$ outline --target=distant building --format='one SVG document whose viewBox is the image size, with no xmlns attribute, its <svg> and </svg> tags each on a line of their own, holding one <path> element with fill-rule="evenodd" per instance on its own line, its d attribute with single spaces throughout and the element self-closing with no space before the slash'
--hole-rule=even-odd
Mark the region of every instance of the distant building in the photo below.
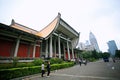
<svg viewBox="0 0 120 80">
<path fill-rule="evenodd" d="M 89 37 L 90 43 L 94 48 L 97 52 L 100 52 L 100 50 L 96 39 L 93 33 L 91 32 L 90 31 Z"/>
<path fill-rule="evenodd" d="M 82 50 L 89 51 L 93 51 L 94 50 L 94 46 L 89 44 L 89 41 L 87 39 L 86 43 L 80 42 L 79 45 L 79 49 Z"/>
<path fill-rule="evenodd" d="M 80 42 L 78 46 L 80 50 L 84 50 L 85 48 L 85 44 L 82 42 Z"/>
<path fill-rule="evenodd" d="M 114 40 L 112 40 L 107 43 L 109 48 L 108 51 L 111 55 L 115 55 L 115 51 L 118 50 L 118 49 Z"/>
<path fill-rule="evenodd" d="M 93 51 L 94 50 L 94 46 L 92 45 L 86 45 L 86 46 L 85 50 L 88 51 Z"/>
<path fill-rule="evenodd" d="M 89 40 L 86 40 L 85 44 L 86 46 L 90 45 L 90 44 Z"/>
<path fill-rule="evenodd" d="M 90 51 L 97 50 L 95 51 L 100 52 L 100 50 L 96 39 L 93 33 L 91 31 L 89 35 L 89 39 L 88 41 L 87 39 L 85 43 L 81 42 L 79 44 L 79 49 L 81 50 Z"/>
</svg>

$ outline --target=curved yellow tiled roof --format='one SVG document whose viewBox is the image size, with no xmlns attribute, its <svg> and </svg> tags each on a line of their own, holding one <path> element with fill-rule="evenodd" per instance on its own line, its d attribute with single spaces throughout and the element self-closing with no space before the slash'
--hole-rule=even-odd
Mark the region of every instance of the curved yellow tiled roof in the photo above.
<svg viewBox="0 0 120 80">
<path fill-rule="evenodd" d="M 35 30 L 28 27 L 27 27 L 15 22 L 13 19 L 12 22 L 10 26 L 11 27 L 12 27 L 19 30 L 32 34 L 36 35 L 35 34 L 39 32 Z"/>
<path fill-rule="evenodd" d="M 46 38 L 55 28 L 57 24 L 59 18 L 58 17 L 56 18 L 47 26 L 35 35 L 40 36 L 42 36 L 40 37 Z"/>
<path fill-rule="evenodd" d="M 33 34 L 40 37 L 45 38 L 49 36 L 53 31 L 55 28 L 57 24 L 59 19 L 60 19 L 60 15 L 58 13 L 58 16 L 48 25 L 43 29 L 41 31 L 37 31 L 33 29 L 27 27 L 17 23 L 13 20 L 12 19 L 11 27 L 16 28 L 16 29 L 24 31 L 28 33 Z"/>
<path fill-rule="evenodd" d="M 24 27 L 21 25 L 16 23 L 10 26 L 19 30 L 21 30 L 27 32 L 31 34 L 34 34 L 35 35 L 38 31 L 32 29 L 24 26 Z"/>
</svg>

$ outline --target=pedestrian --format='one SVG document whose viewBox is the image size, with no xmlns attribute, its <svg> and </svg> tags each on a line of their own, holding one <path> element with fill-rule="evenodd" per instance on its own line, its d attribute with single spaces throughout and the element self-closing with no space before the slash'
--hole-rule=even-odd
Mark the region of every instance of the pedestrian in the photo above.
<svg viewBox="0 0 120 80">
<path fill-rule="evenodd" d="M 81 66 L 82 60 L 80 58 L 79 61 L 80 66 Z"/>
<path fill-rule="evenodd" d="M 113 59 L 112 57 L 113 62 L 115 63 L 116 62 L 114 57 Z"/>
<path fill-rule="evenodd" d="M 85 65 L 87 65 L 87 58 L 85 61 Z"/>
<path fill-rule="evenodd" d="M 43 76 L 45 73 L 45 67 L 44 69 L 45 65 L 44 67 L 44 61 L 41 66 L 41 70 L 42 72 L 41 77 L 45 77 Z"/>
<path fill-rule="evenodd" d="M 82 62 L 86 67 L 87 64 L 87 60 L 85 59 L 83 59 Z"/>
<path fill-rule="evenodd" d="M 48 60 L 47 67 L 47 77 L 51 77 L 49 76 L 50 74 L 50 68 L 51 70 L 50 62 Z"/>
</svg>

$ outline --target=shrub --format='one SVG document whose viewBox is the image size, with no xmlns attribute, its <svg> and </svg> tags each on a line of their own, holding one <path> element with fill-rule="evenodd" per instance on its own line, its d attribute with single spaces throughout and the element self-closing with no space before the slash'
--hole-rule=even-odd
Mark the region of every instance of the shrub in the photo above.
<svg viewBox="0 0 120 80">
<path fill-rule="evenodd" d="M 60 64 L 64 61 L 62 59 L 56 58 L 51 58 L 50 61 L 51 64 Z"/>
<path fill-rule="evenodd" d="M 19 62 L 17 65 L 17 67 L 29 67 L 34 66 L 34 64 L 30 62 Z"/>
<path fill-rule="evenodd" d="M 35 65 L 31 62 L 19 62 L 14 66 L 13 67 L 13 63 L 4 63 L 0 64 L 0 69 L 8 69 L 13 68 L 26 67 L 30 67 Z"/>
<path fill-rule="evenodd" d="M 88 61 L 92 62 L 97 60 L 94 58 L 88 58 Z"/>
<path fill-rule="evenodd" d="M 51 65 L 51 70 L 55 70 L 65 68 L 70 67 L 74 65 L 74 62 L 66 62 L 68 63 L 56 64 Z"/>
<path fill-rule="evenodd" d="M 14 57 L 13 60 L 13 67 L 16 67 L 19 60 L 19 58 L 18 57 Z"/>
<path fill-rule="evenodd" d="M 41 66 L 34 66 L 30 67 L 26 67 L 18 68 L 4 69 L 0 70 L 0 80 L 7 80 L 15 78 L 29 75 L 39 73 L 41 72 Z M 51 70 L 53 70 L 65 68 L 73 66 L 75 64 L 72 62 L 66 62 L 68 63 L 56 64 L 51 65 Z"/>
<path fill-rule="evenodd" d="M 35 67 L 30 67 L 16 68 L 8 69 L 0 70 L 0 80 L 6 80 L 18 77 L 26 76 L 29 75 L 41 72 L 40 66 L 33 66 Z"/>
<path fill-rule="evenodd" d="M 13 64 L 9 63 L 3 63 L 1 64 L 0 65 L 0 69 L 8 69 L 13 67 Z"/>
<path fill-rule="evenodd" d="M 102 55 L 103 58 L 109 58 L 110 57 L 110 53 L 106 52 L 105 51 Z"/>
<path fill-rule="evenodd" d="M 34 65 L 37 66 L 41 65 L 43 62 L 43 60 L 41 59 L 35 59 L 33 62 Z"/>
</svg>

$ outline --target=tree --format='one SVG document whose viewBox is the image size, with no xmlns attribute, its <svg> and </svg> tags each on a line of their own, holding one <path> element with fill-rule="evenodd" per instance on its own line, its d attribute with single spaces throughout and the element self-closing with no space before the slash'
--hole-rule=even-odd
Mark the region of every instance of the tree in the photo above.
<svg viewBox="0 0 120 80">
<path fill-rule="evenodd" d="M 102 53 L 98 53 L 95 49 L 94 51 L 82 51 L 80 55 L 79 53 L 79 57 L 82 58 L 84 58 L 90 61 L 95 61 L 99 59 L 100 58 L 102 58 Z"/>
<path fill-rule="evenodd" d="M 93 50 L 92 53 L 92 57 L 96 59 L 100 58 L 99 57 L 99 55 L 97 51 L 95 50 Z"/>
<path fill-rule="evenodd" d="M 85 59 L 91 58 L 91 52 L 89 51 L 83 51 L 81 54 L 82 58 L 87 58 Z"/>
<path fill-rule="evenodd" d="M 105 52 L 102 54 L 103 58 L 109 58 L 110 57 L 110 53 L 106 52 Z"/>
<path fill-rule="evenodd" d="M 98 57 L 101 58 L 102 58 L 102 54 L 103 54 L 101 51 L 99 54 L 98 52 Z"/>
<path fill-rule="evenodd" d="M 116 50 L 115 54 L 115 58 L 116 57 L 120 58 L 120 50 Z"/>
</svg>

